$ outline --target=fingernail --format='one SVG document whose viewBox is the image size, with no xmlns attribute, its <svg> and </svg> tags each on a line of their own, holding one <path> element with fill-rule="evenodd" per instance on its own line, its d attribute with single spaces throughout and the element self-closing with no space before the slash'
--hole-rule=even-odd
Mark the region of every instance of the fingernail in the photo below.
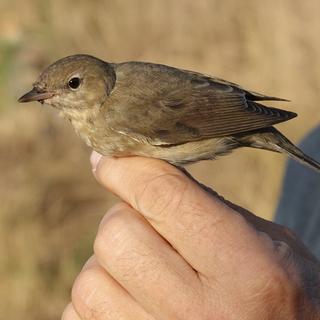
<svg viewBox="0 0 320 320">
<path fill-rule="evenodd" d="M 94 151 L 93 151 L 91 155 L 90 160 L 93 172 L 95 172 L 98 164 L 99 162 L 102 157 L 102 155 Z"/>
</svg>

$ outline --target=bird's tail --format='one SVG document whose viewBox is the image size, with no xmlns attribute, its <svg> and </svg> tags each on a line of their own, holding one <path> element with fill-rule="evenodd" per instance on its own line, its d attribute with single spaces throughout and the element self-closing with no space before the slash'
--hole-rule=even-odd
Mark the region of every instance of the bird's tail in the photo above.
<svg viewBox="0 0 320 320">
<path fill-rule="evenodd" d="M 250 147 L 264 149 L 276 152 L 285 153 L 304 164 L 320 172 L 320 163 L 305 154 L 289 140 L 281 133 L 273 127 L 269 127 L 267 128 L 258 130 L 248 133 L 238 135 L 235 137 L 241 146 L 246 147 Z"/>
</svg>

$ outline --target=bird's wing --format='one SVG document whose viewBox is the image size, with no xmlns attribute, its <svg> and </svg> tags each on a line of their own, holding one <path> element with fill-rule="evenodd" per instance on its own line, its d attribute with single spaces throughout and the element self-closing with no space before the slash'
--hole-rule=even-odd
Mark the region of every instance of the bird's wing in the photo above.
<svg viewBox="0 0 320 320">
<path fill-rule="evenodd" d="M 245 90 L 234 84 L 195 73 L 162 66 L 154 65 L 147 69 L 145 65 L 137 69 L 118 72 L 116 85 L 112 93 L 106 102 L 105 107 L 107 124 L 114 130 L 130 136 L 135 139 L 146 141 L 154 145 L 179 144 L 191 141 L 228 136 L 269 126 L 296 117 L 295 113 L 261 105 L 253 100 L 282 100 L 258 94 Z"/>
<path fill-rule="evenodd" d="M 194 77 L 194 81 L 196 81 L 200 84 L 214 87 L 218 87 L 224 91 L 230 91 L 236 92 L 240 94 L 245 94 L 246 98 L 253 101 L 282 101 L 289 102 L 289 100 L 282 98 L 271 96 L 266 95 L 242 88 L 241 86 L 235 83 L 219 78 L 204 74 L 193 71 L 185 70 L 181 70 L 184 72 Z"/>
</svg>

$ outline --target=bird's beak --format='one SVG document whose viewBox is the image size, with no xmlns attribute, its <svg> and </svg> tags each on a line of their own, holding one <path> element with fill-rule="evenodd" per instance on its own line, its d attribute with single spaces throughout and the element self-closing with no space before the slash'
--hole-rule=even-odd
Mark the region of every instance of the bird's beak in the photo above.
<svg viewBox="0 0 320 320">
<path fill-rule="evenodd" d="M 40 92 L 37 88 L 33 88 L 33 89 L 22 96 L 18 99 L 18 102 L 23 103 L 27 102 L 36 101 L 42 102 L 47 99 L 53 97 L 55 94 L 52 92 L 46 92 L 44 91 Z"/>
</svg>

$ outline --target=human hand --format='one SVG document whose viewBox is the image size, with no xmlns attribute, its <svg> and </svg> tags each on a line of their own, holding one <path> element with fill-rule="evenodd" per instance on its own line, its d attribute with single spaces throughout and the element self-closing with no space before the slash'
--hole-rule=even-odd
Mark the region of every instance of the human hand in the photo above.
<svg viewBox="0 0 320 320">
<path fill-rule="evenodd" d="M 96 153 L 93 159 L 93 170 L 98 181 L 124 201 L 110 209 L 101 222 L 94 245 L 94 254 L 88 261 L 75 281 L 72 292 L 72 301 L 65 310 L 63 320 L 86 319 L 171 319 L 227 319 L 320 319 L 320 264 L 290 231 L 280 226 L 257 217 L 245 210 L 225 201 L 200 185 L 176 168 L 160 160 L 136 157 L 128 158 L 98 158 Z"/>
</svg>

